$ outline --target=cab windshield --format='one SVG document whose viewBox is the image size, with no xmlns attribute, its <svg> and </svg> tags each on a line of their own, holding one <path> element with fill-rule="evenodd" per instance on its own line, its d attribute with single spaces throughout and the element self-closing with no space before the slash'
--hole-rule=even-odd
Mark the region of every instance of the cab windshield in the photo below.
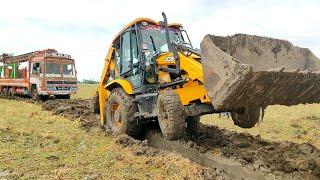
<svg viewBox="0 0 320 180">
<path fill-rule="evenodd" d="M 45 73 L 46 77 L 76 77 L 75 65 L 73 64 L 63 64 L 51 62 L 47 62 L 45 65 Z"/>
<path fill-rule="evenodd" d="M 156 25 L 152 25 L 148 24 L 149 25 L 141 26 L 141 30 L 142 38 L 143 43 L 147 45 L 149 50 L 155 52 L 167 52 L 169 51 L 164 27 Z M 179 28 L 169 28 L 169 32 L 170 40 L 177 43 L 190 44 L 186 42 L 185 43 L 185 39 L 182 34 Z"/>
<path fill-rule="evenodd" d="M 66 77 L 75 77 L 76 73 L 75 75 L 75 69 L 74 64 L 63 64 L 63 70 L 62 68 L 63 72 L 63 76 Z"/>
<path fill-rule="evenodd" d="M 46 69 L 45 73 L 46 77 L 61 77 L 61 65 L 58 63 L 54 63 L 48 62 L 44 65 L 46 66 L 45 71 Z"/>
</svg>

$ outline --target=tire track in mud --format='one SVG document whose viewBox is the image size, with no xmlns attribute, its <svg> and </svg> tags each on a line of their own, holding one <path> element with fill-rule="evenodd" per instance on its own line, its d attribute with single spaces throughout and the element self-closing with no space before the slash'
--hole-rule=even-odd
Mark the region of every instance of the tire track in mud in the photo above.
<svg viewBox="0 0 320 180">
<path fill-rule="evenodd" d="M 290 142 L 271 142 L 264 140 L 259 136 L 255 136 L 245 133 L 239 133 L 221 129 L 215 126 L 208 126 L 202 125 L 197 135 L 191 136 L 187 136 L 178 141 L 168 141 L 161 137 L 158 133 L 148 132 L 145 138 L 150 146 L 169 151 L 174 151 L 201 165 L 215 169 L 221 175 L 226 178 L 265 179 L 320 179 L 320 151 L 309 143 L 302 144 L 298 144 Z M 79 118 L 83 126 L 87 128 L 98 125 L 99 117 L 90 111 L 90 107 L 91 100 L 56 100 L 43 103 L 43 109 L 53 111 L 53 114 L 62 115 L 73 120 Z"/>
<path fill-rule="evenodd" d="M 235 160 L 231 158 L 226 158 L 220 155 L 213 151 L 211 152 L 203 152 L 193 147 L 193 143 L 186 143 L 182 141 L 169 141 L 165 139 L 161 136 L 159 132 L 149 132 L 147 136 L 148 144 L 153 147 L 169 151 L 173 151 L 178 153 L 191 160 L 203 166 L 209 167 L 215 169 L 218 174 L 223 177 L 227 177 L 231 179 L 253 179 L 251 180 L 260 179 L 273 179 L 273 176 L 267 175 L 260 172 L 256 171 L 251 167 L 243 167 L 240 163 Z"/>
<path fill-rule="evenodd" d="M 258 136 L 253 136 L 249 134 L 233 132 L 228 130 L 221 129 L 215 126 L 209 126 L 201 125 L 198 135 L 187 136 L 177 141 L 167 141 L 155 130 L 149 131 L 146 135 L 144 141 L 138 140 L 132 141 L 138 145 L 147 143 L 149 145 L 141 147 L 137 154 L 144 154 L 140 152 L 153 152 L 152 148 L 157 148 L 163 150 L 176 152 L 203 166 L 211 168 L 215 176 L 222 177 L 222 179 L 320 179 L 320 151 L 309 143 L 299 144 L 288 142 L 270 142 L 262 139 Z M 90 130 L 90 128 L 98 126 L 99 116 L 91 112 L 91 100 L 86 100 L 51 100 L 44 102 L 39 102 L 43 110 L 51 111 L 53 114 L 63 116 L 73 121 L 78 119 L 86 130 Z M 31 102 L 29 99 L 17 98 L 13 99 Z M 126 143 L 118 143 L 126 147 Z M 119 136 L 120 139 L 124 137 Z"/>
<path fill-rule="evenodd" d="M 149 145 L 158 148 L 179 153 L 193 161 L 205 166 L 216 169 L 224 173 L 226 177 L 233 179 L 316 179 L 320 179 L 320 151 L 313 146 L 307 143 L 303 144 L 297 144 L 289 142 L 270 142 L 263 140 L 258 136 L 254 136 L 244 133 L 238 133 L 221 129 L 215 126 L 210 127 L 202 125 L 198 135 L 190 137 L 185 137 L 178 141 L 168 141 L 163 138 L 157 132 L 148 133 L 147 137 Z"/>
</svg>

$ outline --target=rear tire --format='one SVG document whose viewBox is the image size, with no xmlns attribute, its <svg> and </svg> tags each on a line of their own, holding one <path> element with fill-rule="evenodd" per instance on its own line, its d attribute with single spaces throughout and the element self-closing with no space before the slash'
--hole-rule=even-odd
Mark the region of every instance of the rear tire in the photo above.
<svg viewBox="0 0 320 180">
<path fill-rule="evenodd" d="M 186 127 L 185 116 L 183 108 L 183 104 L 182 106 L 179 96 L 173 91 L 175 90 L 165 90 L 161 92 L 160 92 L 158 96 L 157 104 L 158 116 L 158 120 L 160 127 L 161 130 L 164 137 L 169 140 L 179 139 L 180 138 L 184 135 Z"/>
<path fill-rule="evenodd" d="M 8 88 L 3 88 L 3 90 L 2 91 L 4 96 L 8 96 Z"/>
<path fill-rule="evenodd" d="M 13 88 L 9 88 L 8 94 L 11 98 L 12 96 L 13 98 L 14 94 Z"/>
<path fill-rule="evenodd" d="M 186 118 L 187 127 L 186 128 L 186 133 L 189 135 L 197 135 L 199 129 L 200 123 L 200 116 L 190 116 Z"/>
<path fill-rule="evenodd" d="M 260 108 L 245 108 L 244 110 L 235 112 L 232 112 L 231 115 L 235 125 L 236 125 L 243 128 L 251 128 L 255 126 L 259 120 L 260 114 Z"/>
<path fill-rule="evenodd" d="M 129 136 L 138 137 L 141 135 L 142 129 L 142 127 L 134 116 L 137 111 L 137 106 L 134 102 L 132 97 L 127 94 L 121 88 L 117 88 L 113 90 L 112 90 L 106 105 L 106 115 L 107 125 L 111 130 L 113 133 L 117 135 L 122 134 L 128 134 Z"/>
</svg>

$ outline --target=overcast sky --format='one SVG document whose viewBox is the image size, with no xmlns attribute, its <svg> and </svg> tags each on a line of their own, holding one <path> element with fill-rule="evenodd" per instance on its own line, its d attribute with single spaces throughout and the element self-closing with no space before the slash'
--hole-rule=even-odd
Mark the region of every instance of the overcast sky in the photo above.
<svg viewBox="0 0 320 180">
<path fill-rule="evenodd" d="M 119 0 L 115 1 L 91 0 L 56 0 L 52 1 L 40 0 L 6 0 L 0 2 L 0 52 L 19 54 L 49 48 L 53 48 L 63 53 L 71 54 L 76 61 L 79 79 L 92 79 L 99 80 L 107 50 L 113 37 L 128 23 L 137 17 L 147 17 L 158 21 L 162 19 L 161 12 L 165 11 L 169 21 L 181 23 L 188 32 L 192 42 L 197 48 L 205 34 L 224 35 L 231 35 L 237 33 L 242 33 L 266 36 L 289 40 L 295 45 L 309 48 L 320 58 L 320 1 L 271 0 L 267 1 L 231 0 L 220 1 L 210 0 L 186 0 L 182 1 L 166 0 Z"/>
</svg>

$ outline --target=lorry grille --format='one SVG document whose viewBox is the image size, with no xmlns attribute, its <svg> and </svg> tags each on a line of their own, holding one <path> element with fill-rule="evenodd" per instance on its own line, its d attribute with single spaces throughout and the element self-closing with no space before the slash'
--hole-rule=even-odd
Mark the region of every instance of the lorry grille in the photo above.
<svg viewBox="0 0 320 180">
<path fill-rule="evenodd" d="M 74 91 L 78 88 L 75 87 L 65 86 L 66 87 L 62 86 L 57 87 L 59 86 L 50 86 L 49 85 L 48 90 L 53 91 Z"/>
<path fill-rule="evenodd" d="M 77 82 L 73 81 L 47 81 L 47 84 L 77 84 Z"/>
</svg>

